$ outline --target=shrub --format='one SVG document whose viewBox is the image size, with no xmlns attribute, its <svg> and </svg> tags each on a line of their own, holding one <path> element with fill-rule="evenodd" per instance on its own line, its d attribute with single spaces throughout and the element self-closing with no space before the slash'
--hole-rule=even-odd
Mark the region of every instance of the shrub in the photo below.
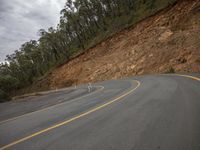
<svg viewBox="0 0 200 150">
<path fill-rule="evenodd" d="M 175 73 L 175 69 L 172 67 L 171 67 L 164 73 Z"/>
<path fill-rule="evenodd" d="M 10 100 L 10 99 L 9 95 L 11 91 L 17 89 L 19 86 L 19 81 L 15 78 L 9 75 L 1 75 L 0 78 L 0 102 L 4 102 L 8 100 Z"/>
<path fill-rule="evenodd" d="M 3 102 L 4 102 L 10 99 L 7 93 L 0 89 L 0 103 Z"/>
<path fill-rule="evenodd" d="M 15 78 L 9 75 L 4 75 L 6 76 L 0 76 L 0 87 L 3 91 L 7 92 L 11 90 L 16 89 L 19 87 L 19 81 Z"/>
</svg>

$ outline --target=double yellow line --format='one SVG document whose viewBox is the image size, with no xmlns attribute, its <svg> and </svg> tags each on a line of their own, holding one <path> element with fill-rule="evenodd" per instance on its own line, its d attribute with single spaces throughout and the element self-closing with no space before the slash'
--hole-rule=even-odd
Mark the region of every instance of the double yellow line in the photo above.
<svg viewBox="0 0 200 150">
<path fill-rule="evenodd" d="M 25 141 L 30 139 L 41 134 L 49 131 L 59 127 L 67 124 L 83 117 L 99 110 L 117 101 L 118 101 L 128 95 L 134 91 L 140 86 L 140 82 L 135 80 L 132 80 L 137 83 L 137 86 L 124 94 L 106 103 L 92 109 L 88 111 L 77 116 L 65 121 L 58 124 L 54 125 L 50 127 L 37 132 L 25 137 L 15 141 L 11 143 L 0 148 L 0 150 L 4 150 L 4 149 L 8 148 Z"/>
</svg>

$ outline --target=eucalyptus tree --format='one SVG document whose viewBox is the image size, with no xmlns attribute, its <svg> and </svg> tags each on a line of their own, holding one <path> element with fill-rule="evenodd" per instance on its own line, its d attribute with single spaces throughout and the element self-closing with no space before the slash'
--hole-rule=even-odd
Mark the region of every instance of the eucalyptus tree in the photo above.
<svg viewBox="0 0 200 150">
<path fill-rule="evenodd" d="M 51 69 L 67 61 L 71 58 L 78 52 L 85 50 L 90 46 L 94 46 L 99 41 L 113 33 L 147 16 L 171 3 L 177 0 L 66 0 L 65 6 L 60 12 L 60 21 L 56 28 L 51 27 L 46 30 L 43 29 L 39 30 L 39 40 L 32 40 L 25 43 L 17 50 L 12 54 L 7 56 L 6 63 L 0 65 L 0 97 L 10 90 L 30 85 Z M 8 80 L 13 81 L 13 87 L 11 84 Z M 7 87 L 8 84 L 10 88 Z"/>
</svg>

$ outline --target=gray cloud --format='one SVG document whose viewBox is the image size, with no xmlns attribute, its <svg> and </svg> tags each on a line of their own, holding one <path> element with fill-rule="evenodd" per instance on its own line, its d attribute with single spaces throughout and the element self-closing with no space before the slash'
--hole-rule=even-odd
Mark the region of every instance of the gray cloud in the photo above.
<svg viewBox="0 0 200 150">
<path fill-rule="evenodd" d="M 20 47 L 21 44 L 32 39 L 38 39 L 37 33 L 40 28 L 46 29 L 51 26 L 56 27 L 57 24 L 59 20 L 59 13 L 60 11 L 63 7 L 66 0 L 0 0 L 0 62 L 4 60 L 6 55 L 10 54 Z"/>
</svg>

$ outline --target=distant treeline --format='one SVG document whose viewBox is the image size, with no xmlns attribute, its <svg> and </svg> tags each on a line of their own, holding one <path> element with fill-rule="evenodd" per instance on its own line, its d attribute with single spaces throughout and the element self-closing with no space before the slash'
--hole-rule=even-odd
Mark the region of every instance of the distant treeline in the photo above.
<svg viewBox="0 0 200 150">
<path fill-rule="evenodd" d="M 17 50 L 12 54 L 7 56 L 6 63 L 0 65 L 0 101 L 3 101 L 9 98 L 10 91 L 16 90 L 31 85 L 39 77 L 43 76 L 49 70 L 69 60 L 72 56 L 85 50 L 106 38 L 110 35 L 143 19 L 148 16 L 153 14 L 159 10 L 164 8 L 170 4 L 174 3 L 177 0 L 74 0 L 67 0 L 63 10 L 59 13 L 61 14 L 60 21 L 56 29 L 50 27 L 47 32 L 43 29 L 39 30 L 40 37 L 38 41 L 32 40 L 23 44 L 19 50 Z"/>
</svg>

